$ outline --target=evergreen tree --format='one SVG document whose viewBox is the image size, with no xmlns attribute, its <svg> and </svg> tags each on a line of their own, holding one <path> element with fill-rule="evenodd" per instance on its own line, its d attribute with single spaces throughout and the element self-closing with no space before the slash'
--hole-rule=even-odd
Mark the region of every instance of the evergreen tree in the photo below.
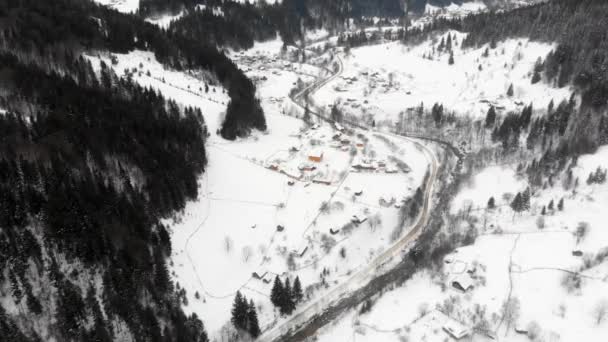
<svg viewBox="0 0 608 342">
<path fill-rule="evenodd" d="M 296 305 L 297 304 L 301 302 L 303 298 L 303 294 L 299 277 L 297 276 L 295 279 L 293 287 L 292 294 L 293 301 Z"/>
<path fill-rule="evenodd" d="M 261 331 L 259 325 L 258 318 L 255 306 L 253 301 L 251 300 L 248 307 L 247 315 L 248 331 L 251 337 L 256 338 L 260 335 Z"/>
<path fill-rule="evenodd" d="M 234 327 L 239 330 L 247 330 L 248 326 L 248 315 L 249 307 L 247 301 L 245 297 L 241 295 L 242 294 L 238 290 L 234 300 L 232 309 L 231 314 L 232 314 L 231 321 Z"/>
<path fill-rule="evenodd" d="M 495 201 L 494 197 L 490 197 L 490 199 L 488 201 L 487 208 L 490 209 L 494 209 L 495 207 Z"/>
<path fill-rule="evenodd" d="M 288 315 L 292 313 L 295 308 L 295 306 L 292 295 L 292 291 L 289 279 L 290 278 L 286 278 L 282 295 L 281 296 L 281 312 L 282 314 L 286 314 Z"/>
<path fill-rule="evenodd" d="M 531 209 L 530 208 L 530 190 L 528 187 L 523 193 L 522 191 L 521 204 L 522 211 Z"/>
<path fill-rule="evenodd" d="M 554 209 L 554 202 L 555 201 L 551 200 L 548 205 L 548 210 L 553 211 Z"/>
<path fill-rule="evenodd" d="M 511 84 L 508 89 L 507 92 L 507 96 L 512 97 L 514 95 L 514 91 L 513 84 Z"/>
<path fill-rule="evenodd" d="M 494 126 L 496 119 L 496 112 L 494 106 L 490 106 L 486 116 L 485 124 L 487 128 L 490 128 Z"/>
<path fill-rule="evenodd" d="M 557 207 L 559 211 L 563 211 L 564 207 L 564 200 L 562 197 L 558 203 L 558 206 Z"/>
<path fill-rule="evenodd" d="M 546 215 L 546 206 L 543 206 L 541 211 L 541 215 L 544 215 L 542 216 Z"/>
<path fill-rule="evenodd" d="M 523 206 L 522 205 L 522 198 L 521 193 L 518 192 L 515 197 L 511 203 L 511 207 L 515 212 L 519 212 L 522 211 Z"/>
<path fill-rule="evenodd" d="M 450 52 L 450 57 L 449 55 L 448 63 L 449 65 L 453 65 L 454 63 L 454 57 L 453 52 Z"/>
<path fill-rule="evenodd" d="M 282 296 L 284 292 L 284 288 L 282 283 L 279 277 L 277 276 L 276 275 L 272 290 L 271 291 L 271 301 L 275 307 L 281 307 Z"/>
</svg>

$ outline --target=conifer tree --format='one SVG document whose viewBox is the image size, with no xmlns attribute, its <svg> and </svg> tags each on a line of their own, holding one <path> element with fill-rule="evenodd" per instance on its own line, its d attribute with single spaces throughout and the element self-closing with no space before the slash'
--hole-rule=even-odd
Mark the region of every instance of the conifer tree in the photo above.
<svg viewBox="0 0 608 342">
<path fill-rule="evenodd" d="M 490 106 L 486 116 L 485 124 L 487 128 L 490 128 L 494 126 L 496 119 L 496 112 L 494 106 Z"/>
<path fill-rule="evenodd" d="M 521 193 L 518 192 L 511 204 L 511 208 L 516 212 L 520 212 L 522 209 L 522 198 Z"/>
<path fill-rule="evenodd" d="M 453 65 L 454 63 L 454 57 L 453 52 L 450 52 L 450 57 L 449 55 L 448 63 L 449 65 Z"/>
<path fill-rule="evenodd" d="M 234 327 L 239 330 L 247 330 L 248 326 L 248 313 L 249 307 L 247 303 L 247 299 L 241 295 L 240 291 L 238 290 L 234 300 L 232 309 L 231 314 L 232 314 L 231 321 Z"/>
<path fill-rule="evenodd" d="M 552 211 L 554 210 L 554 202 L 555 201 L 551 200 L 548 205 L 548 209 Z"/>
<path fill-rule="evenodd" d="M 557 207 L 559 211 L 563 211 L 564 207 L 564 200 L 562 197 L 559 202 Z"/>
<path fill-rule="evenodd" d="M 295 306 L 294 302 L 292 298 L 292 291 L 290 283 L 289 278 L 286 278 L 284 285 L 284 289 L 281 298 L 281 312 L 288 315 L 292 313 L 295 308 Z"/>
<path fill-rule="evenodd" d="M 512 97 L 514 94 L 513 84 L 511 84 L 508 89 L 507 92 L 507 96 Z"/>
<path fill-rule="evenodd" d="M 303 298 L 303 294 L 299 277 L 296 277 L 294 283 L 292 293 L 292 297 L 294 304 L 297 304 L 301 302 Z"/>
<path fill-rule="evenodd" d="M 261 331 L 259 325 L 258 318 L 255 306 L 253 301 L 251 300 L 248 307 L 247 315 L 248 331 L 251 337 L 256 338 L 260 335 Z"/>
<path fill-rule="evenodd" d="M 490 209 L 494 209 L 495 207 L 495 201 L 494 197 L 490 197 L 490 199 L 488 201 L 487 208 Z"/>
<path fill-rule="evenodd" d="M 272 290 L 271 291 L 271 301 L 275 307 L 281 307 L 281 298 L 284 291 L 283 285 L 279 277 L 277 276 L 276 275 Z"/>
</svg>

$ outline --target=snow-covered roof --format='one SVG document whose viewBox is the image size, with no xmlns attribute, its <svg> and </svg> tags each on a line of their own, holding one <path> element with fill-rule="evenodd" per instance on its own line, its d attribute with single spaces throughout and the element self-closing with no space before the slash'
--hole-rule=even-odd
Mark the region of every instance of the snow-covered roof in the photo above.
<svg viewBox="0 0 608 342">
<path fill-rule="evenodd" d="M 443 329 L 454 338 L 456 339 L 460 339 L 465 337 L 469 335 L 471 331 L 470 330 L 470 329 L 465 326 L 461 323 L 451 318 L 448 318 L 445 322 L 443 326 Z"/>
<path fill-rule="evenodd" d="M 316 149 L 311 151 L 310 151 L 308 155 L 311 157 L 320 158 L 324 157 L 323 156 L 323 151 L 320 149 Z"/>
<path fill-rule="evenodd" d="M 461 290 L 467 291 L 473 288 L 474 286 L 474 282 L 473 280 L 468 273 L 464 273 L 456 276 L 452 281 L 453 285 L 457 284 L 463 289 Z"/>
</svg>

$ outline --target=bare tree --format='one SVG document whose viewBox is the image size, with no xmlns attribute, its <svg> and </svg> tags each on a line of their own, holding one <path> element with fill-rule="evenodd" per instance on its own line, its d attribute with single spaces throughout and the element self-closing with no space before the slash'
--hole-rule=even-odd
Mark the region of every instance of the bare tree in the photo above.
<svg viewBox="0 0 608 342">
<path fill-rule="evenodd" d="M 227 254 L 229 254 L 230 253 L 232 249 L 233 243 L 232 239 L 228 236 L 225 236 L 224 241 L 224 248 Z"/>
<path fill-rule="evenodd" d="M 608 300 L 604 299 L 603 299 L 598 303 L 597 303 L 593 311 L 593 316 L 594 322 L 598 325 L 602 324 L 606 318 L 608 314 Z"/>
<path fill-rule="evenodd" d="M 253 248 L 250 246 L 244 246 L 242 249 L 242 256 L 243 262 L 247 263 L 250 258 L 253 254 Z"/>
<path fill-rule="evenodd" d="M 505 336 L 507 335 L 512 324 L 516 322 L 519 317 L 520 313 L 520 303 L 517 297 L 512 297 L 503 303 L 501 311 L 503 319 L 507 325 Z"/>
<path fill-rule="evenodd" d="M 579 244 L 586 236 L 588 232 L 589 228 L 589 224 L 586 222 L 579 222 L 575 234 L 576 239 L 576 243 Z"/>
</svg>

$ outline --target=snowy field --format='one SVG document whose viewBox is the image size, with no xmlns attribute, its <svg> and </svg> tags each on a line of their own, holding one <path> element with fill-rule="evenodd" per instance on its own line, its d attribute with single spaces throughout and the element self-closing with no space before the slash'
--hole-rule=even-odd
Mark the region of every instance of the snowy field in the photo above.
<svg viewBox="0 0 608 342">
<path fill-rule="evenodd" d="M 298 111 L 288 97 L 289 91 L 299 82 L 310 82 L 316 77 L 326 75 L 328 71 L 313 65 L 294 63 L 283 53 L 279 41 L 270 41 L 243 53 L 234 53 L 233 57 L 256 83 L 268 123 L 268 132 L 255 132 L 251 138 L 228 142 L 216 135 L 229 99 L 211 74 L 190 71 L 180 72 L 165 69 L 150 52 L 137 51 L 127 54 L 88 56 L 96 67 L 101 59 L 120 76 L 132 78 L 142 85 L 154 88 L 182 104 L 202 108 L 210 134 L 207 146 L 209 165 L 200 180 L 199 199 L 188 204 L 184 212 L 166 221 L 172 228 L 173 254 L 171 264 L 175 280 L 187 293 L 186 312 L 197 312 L 213 337 L 229 321 L 231 304 L 237 289 L 256 302 L 262 327 L 275 324 L 278 319 L 268 298 L 274 275 L 300 277 L 307 298 L 311 300 L 344 281 L 354 271 L 391 246 L 403 201 L 411 197 L 422 181 L 428 165 L 425 154 L 411 141 L 377 133 L 352 131 L 322 123 L 307 127 L 301 120 L 282 113 Z M 319 277 L 325 268 L 327 275 Z"/>
<path fill-rule="evenodd" d="M 415 108 L 423 103 L 427 109 L 438 103 L 443 104 L 447 110 L 476 118 L 484 117 L 492 104 L 500 113 L 521 109 L 532 102 L 535 108 L 545 108 L 552 99 L 559 101 L 570 97 L 570 89 L 549 87 L 543 82 L 531 84 L 531 78 L 534 65 L 539 57 L 544 58 L 555 46 L 514 38 L 498 44 L 496 49 L 490 49 L 487 57 L 483 56 L 486 48 L 461 50 L 460 45 L 465 35 L 454 30 L 432 40 L 417 46 L 407 46 L 397 42 L 393 42 L 350 49 L 350 54 L 343 58 L 344 70 L 341 76 L 319 91 L 315 99 L 318 105 L 325 106 L 339 102 L 345 111 L 360 117 L 374 116 L 376 122 L 384 120 L 395 122 L 400 112 Z M 454 65 L 448 63 L 450 53 L 437 51 L 441 39 L 447 40 L 447 34 L 453 36 Z M 507 90 L 512 83 L 515 95 L 507 97 Z"/>
<path fill-rule="evenodd" d="M 534 194 L 531 199 L 531 210 L 517 215 L 508 207 L 497 201 L 497 208 L 492 210 L 471 210 L 469 223 L 473 221 L 480 234 L 474 244 L 459 248 L 444 259 L 444 266 L 438 271 L 421 271 L 403 285 L 381 296 L 366 314 L 353 310 L 325 328 L 320 334 L 319 341 L 335 341 L 347 335 L 356 341 L 449 341 L 453 340 L 445 330 L 448 321 L 456 322 L 458 326 L 468 329 L 485 326 L 488 335 L 499 337 L 501 341 L 530 341 L 532 335 L 534 341 L 604 341 L 608 333 L 608 323 L 597 323 L 599 309 L 608 303 L 608 261 L 591 261 L 608 246 L 608 238 L 603 211 L 608 206 L 608 188 L 606 184 L 586 184 L 587 176 L 599 167 L 608 168 L 608 146 L 604 146 L 595 154 L 582 156 L 573 170 L 573 179 L 580 179 L 577 188 L 565 189 L 560 183 Z M 505 198 L 527 187 L 526 180 L 509 168 L 487 167 L 473 177 L 473 181 L 458 193 L 452 204 L 452 211 L 486 206 L 488 197 Z M 503 304 L 509 298 L 517 302 L 519 308 L 508 330 L 506 321 L 501 321 Z M 555 206 L 563 196 L 564 210 L 555 209 L 540 215 L 541 208 L 554 199 Z M 581 272 L 580 287 L 565 285 L 571 271 Z M 576 232 L 582 221 L 588 224 L 588 232 L 581 238 L 577 238 Z M 455 281 L 461 284 L 469 284 L 473 287 L 464 292 L 454 287 Z M 473 341 L 492 341 L 483 334 L 475 334 Z M 537 222 L 542 215 L 544 226 L 540 228 Z M 582 256 L 575 255 L 574 251 L 582 251 Z"/>
</svg>

